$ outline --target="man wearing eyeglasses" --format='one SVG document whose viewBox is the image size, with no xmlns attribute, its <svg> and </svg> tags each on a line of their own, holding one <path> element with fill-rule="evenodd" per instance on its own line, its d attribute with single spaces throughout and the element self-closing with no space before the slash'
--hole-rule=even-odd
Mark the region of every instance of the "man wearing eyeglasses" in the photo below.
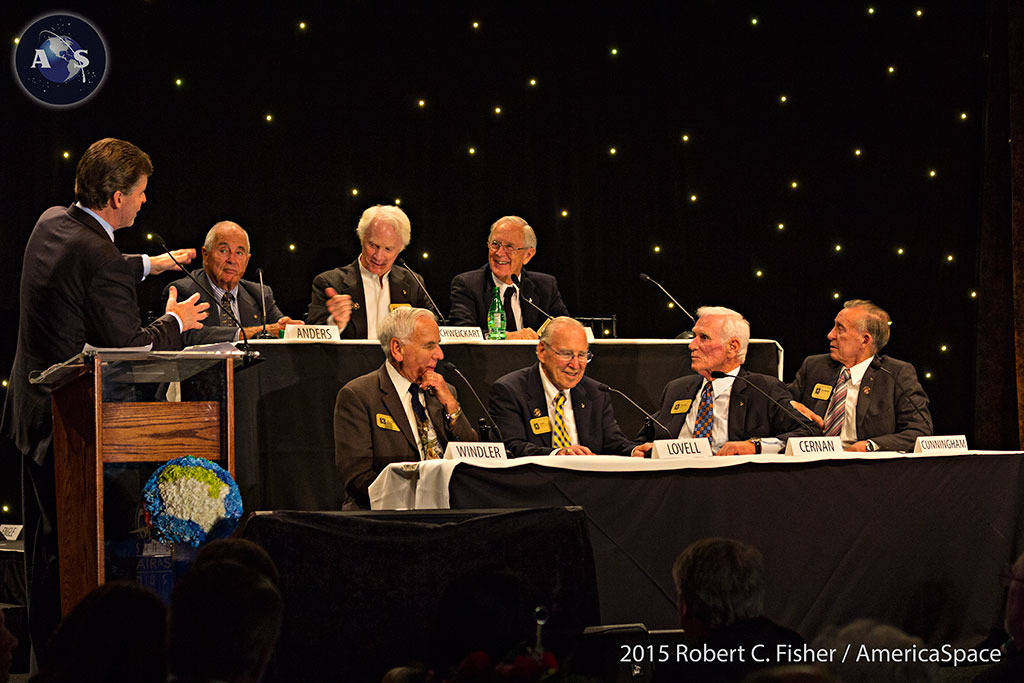
<svg viewBox="0 0 1024 683">
<path fill-rule="evenodd" d="M 569 317 L 561 316 L 550 321 L 541 334 L 537 348 L 538 363 L 503 376 L 492 385 L 489 397 L 490 410 L 501 432 L 510 457 L 541 455 L 632 455 L 636 444 L 625 437 L 615 418 L 608 393 L 599 391 L 599 382 L 584 376 L 587 365 L 594 357 L 589 351 L 585 330 L 579 322 Z"/>
<path fill-rule="evenodd" d="M 536 253 L 537 239 L 533 229 L 522 217 L 506 216 L 497 220 L 491 227 L 487 242 L 488 263 L 479 269 L 456 275 L 451 284 L 451 305 L 449 319 L 451 325 L 479 326 L 486 332 L 488 314 L 496 285 L 505 307 L 507 339 L 538 339 L 537 329 L 547 320 L 541 309 L 554 317 L 569 315 L 560 295 L 556 278 L 547 274 L 525 272 L 524 267 Z M 516 287 L 512 279 L 513 274 L 520 279 L 520 286 Z"/>
<path fill-rule="evenodd" d="M 693 329 L 694 339 L 690 342 L 691 368 L 697 373 L 672 380 L 664 388 L 655 417 L 670 431 L 667 435 L 658 427 L 653 435 L 646 426 L 638 437 L 648 441 L 637 448 L 644 452 L 651 450 L 651 438 L 709 438 L 716 456 L 779 453 L 785 440 L 799 433 L 802 429 L 793 414 L 772 403 L 760 392 L 749 385 L 754 384 L 784 406 L 789 404 L 790 397 L 785 385 L 778 379 L 767 375 L 749 372 L 743 368 L 750 334 L 750 324 L 736 311 L 722 307 L 703 307 L 697 310 L 698 319 Z M 716 372 L 725 374 L 718 379 L 711 376 Z"/>
</svg>

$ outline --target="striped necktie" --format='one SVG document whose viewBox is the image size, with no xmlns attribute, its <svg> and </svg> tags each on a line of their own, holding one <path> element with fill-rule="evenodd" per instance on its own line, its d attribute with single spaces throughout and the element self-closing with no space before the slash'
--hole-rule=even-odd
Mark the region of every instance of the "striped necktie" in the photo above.
<svg viewBox="0 0 1024 683">
<path fill-rule="evenodd" d="M 552 433 L 552 448 L 564 448 L 572 446 L 565 421 L 564 406 L 566 397 L 564 392 L 559 392 L 554 401 L 555 407 Z"/>
<path fill-rule="evenodd" d="M 845 410 L 847 391 L 847 384 L 851 376 L 849 369 L 844 367 L 833 390 L 831 400 L 825 415 L 822 429 L 824 436 L 837 436 L 841 434 L 845 419 Z"/>
</svg>

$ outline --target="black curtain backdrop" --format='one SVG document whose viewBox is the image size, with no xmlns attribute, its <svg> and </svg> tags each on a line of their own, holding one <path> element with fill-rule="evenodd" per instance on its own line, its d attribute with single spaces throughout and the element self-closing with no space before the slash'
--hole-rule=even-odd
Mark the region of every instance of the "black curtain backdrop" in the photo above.
<svg viewBox="0 0 1024 683">
<path fill-rule="evenodd" d="M 0 214 L 5 242 L 0 269 L 0 311 L 9 324 L 0 338 L 0 368 L 10 368 L 15 346 L 21 256 L 32 226 L 45 207 L 71 204 L 75 165 L 88 144 L 106 135 L 132 140 L 152 156 L 156 169 L 136 224 L 116 236 L 123 252 L 157 251 L 147 234 L 157 231 L 173 246 L 198 246 L 215 220 L 234 219 L 250 231 L 253 247 L 250 275 L 261 266 L 287 315 L 304 314 L 314 274 L 356 258 L 355 224 L 367 205 L 399 201 L 412 220 L 413 239 L 405 255 L 445 309 L 452 276 L 483 264 L 486 227 L 502 214 L 521 214 L 536 228 L 541 244 L 530 267 L 557 274 L 567 307 L 578 316 L 617 314 L 620 337 L 673 336 L 688 325 L 656 289 L 637 278 L 644 271 L 664 283 L 686 306 L 729 305 L 748 316 L 755 336 L 778 339 L 785 348 L 788 380 L 806 355 L 828 351 L 825 336 L 843 299 L 870 297 L 893 314 L 892 339 L 885 353 L 916 363 L 940 433 L 966 433 L 975 447 L 1018 447 L 1014 361 L 1006 341 L 1017 327 L 1007 304 L 1021 289 L 1013 284 L 1014 231 L 1009 199 L 1020 188 L 1020 163 L 1010 165 L 1011 105 L 1020 99 L 1020 61 L 1009 58 L 1007 34 L 1019 43 L 1020 11 L 1009 0 L 878 3 L 758 2 L 505 3 L 362 1 L 335 4 L 133 0 L 124 2 L 17 3 L 0 15 L 0 34 L 12 43 L 36 17 L 64 9 L 82 15 L 104 34 L 111 58 L 106 82 L 94 98 L 73 110 L 45 110 L 21 91 L 11 68 L 0 81 Z M 16 460 L 6 443 L 0 457 L 0 503 L 15 500 Z M 138 288 L 143 311 L 160 312 L 161 275 Z"/>
</svg>

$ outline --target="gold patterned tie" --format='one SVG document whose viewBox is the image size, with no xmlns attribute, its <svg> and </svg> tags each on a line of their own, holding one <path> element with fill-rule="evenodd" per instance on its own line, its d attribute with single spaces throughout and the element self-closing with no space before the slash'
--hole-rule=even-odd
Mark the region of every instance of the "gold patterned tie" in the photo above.
<svg viewBox="0 0 1024 683">
<path fill-rule="evenodd" d="M 552 444 L 553 448 L 564 448 L 572 446 L 568 433 L 565 421 L 564 409 L 564 405 L 566 398 L 564 392 L 559 392 L 554 402 L 555 404 Z"/>
</svg>

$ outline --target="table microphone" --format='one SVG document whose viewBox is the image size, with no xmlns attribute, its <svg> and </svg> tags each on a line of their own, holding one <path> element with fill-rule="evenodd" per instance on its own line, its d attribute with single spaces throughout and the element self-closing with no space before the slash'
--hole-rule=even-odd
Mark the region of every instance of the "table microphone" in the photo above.
<svg viewBox="0 0 1024 683">
<path fill-rule="evenodd" d="M 414 278 L 427 297 L 430 303 L 438 317 L 441 324 L 446 326 L 447 320 L 443 315 L 427 289 L 424 282 L 420 276 L 410 268 L 402 257 L 397 257 L 395 263 L 409 272 Z"/>
<path fill-rule="evenodd" d="M 690 318 L 694 325 L 696 324 L 696 319 L 659 283 L 645 273 L 640 273 L 640 279 L 643 281 L 650 282 L 656 286 L 681 310 Z M 693 334 L 692 331 L 685 331 L 679 336 L 682 338 L 693 338 Z"/>
<path fill-rule="evenodd" d="M 258 268 L 257 272 L 259 279 L 260 291 L 262 306 L 263 327 L 261 331 L 254 335 L 254 339 L 273 339 L 276 337 L 267 331 L 266 326 L 267 321 L 266 304 L 266 299 L 262 267 Z"/>
<path fill-rule="evenodd" d="M 907 398 L 911 403 L 917 413 L 926 424 L 932 424 L 931 420 L 916 403 L 915 401 L 911 400 L 906 388 L 902 388 L 900 396 L 907 395 Z M 898 381 L 893 373 L 881 365 L 883 364 L 876 356 L 875 360 L 871 363 L 871 367 L 881 371 L 893 378 L 895 386 L 899 386 Z M 932 429 L 934 429 L 934 425 L 932 425 Z"/>
<path fill-rule="evenodd" d="M 672 438 L 671 432 L 659 421 L 651 414 L 643 408 L 627 395 L 625 393 L 606 384 L 599 384 L 598 389 L 603 392 L 609 392 L 617 394 L 624 398 L 638 410 L 646 416 L 646 418 L 659 427 Z"/>
<path fill-rule="evenodd" d="M 219 306 L 219 308 L 227 313 L 232 321 L 239 330 L 240 334 L 240 339 L 243 345 L 245 356 L 244 363 L 248 364 L 255 356 L 250 350 L 245 332 L 243 327 L 235 315 L 230 306 L 225 305 L 222 301 L 218 301 L 217 297 L 194 276 L 184 265 L 177 261 L 169 249 L 160 235 L 156 233 L 152 233 L 153 238 L 187 277 L 191 280 L 214 302 Z"/>
<path fill-rule="evenodd" d="M 813 429 L 818 430 L 822 429 L 818 425 L 791 406 L 787 406 L 783 404 L 769 394 L 763 389 L 752 382 L 745 377 L 737 375 L 733 376 L 720 371 L 712 371 L 710 374 L 713 379 L 720 379 L 730 377 L 746 382 L 747 386 L 751 387 L 761 394 L 775 405 L 781 408 L 789 414 L 796 417 L 798 421 L 808 425 Z"/>
<path fill-rule="evenodd" d="M 496 422 L 486 406 L 481 400 L 473 386 L 458 368 L 451 362 L 447 360 L 441 360 L 438 364 L 442 370 L 446 369 L 450 369 L 456 373 L 470 389 L 476 401 L 486 415 L 498 436 L 501 441 L 505 440 Z"/>
<path fill-rule="evenodd" d="M 553 319 L 553 317 L 537 305 L 525 297 L 520 296 L 520 302 L 525 301 L 544 316 L 549 321 Z M 521 293 L 522 290 L 519 276 L 513 273 L 511 277 L 512 282 L 517 289 Z"/>
</svg>

